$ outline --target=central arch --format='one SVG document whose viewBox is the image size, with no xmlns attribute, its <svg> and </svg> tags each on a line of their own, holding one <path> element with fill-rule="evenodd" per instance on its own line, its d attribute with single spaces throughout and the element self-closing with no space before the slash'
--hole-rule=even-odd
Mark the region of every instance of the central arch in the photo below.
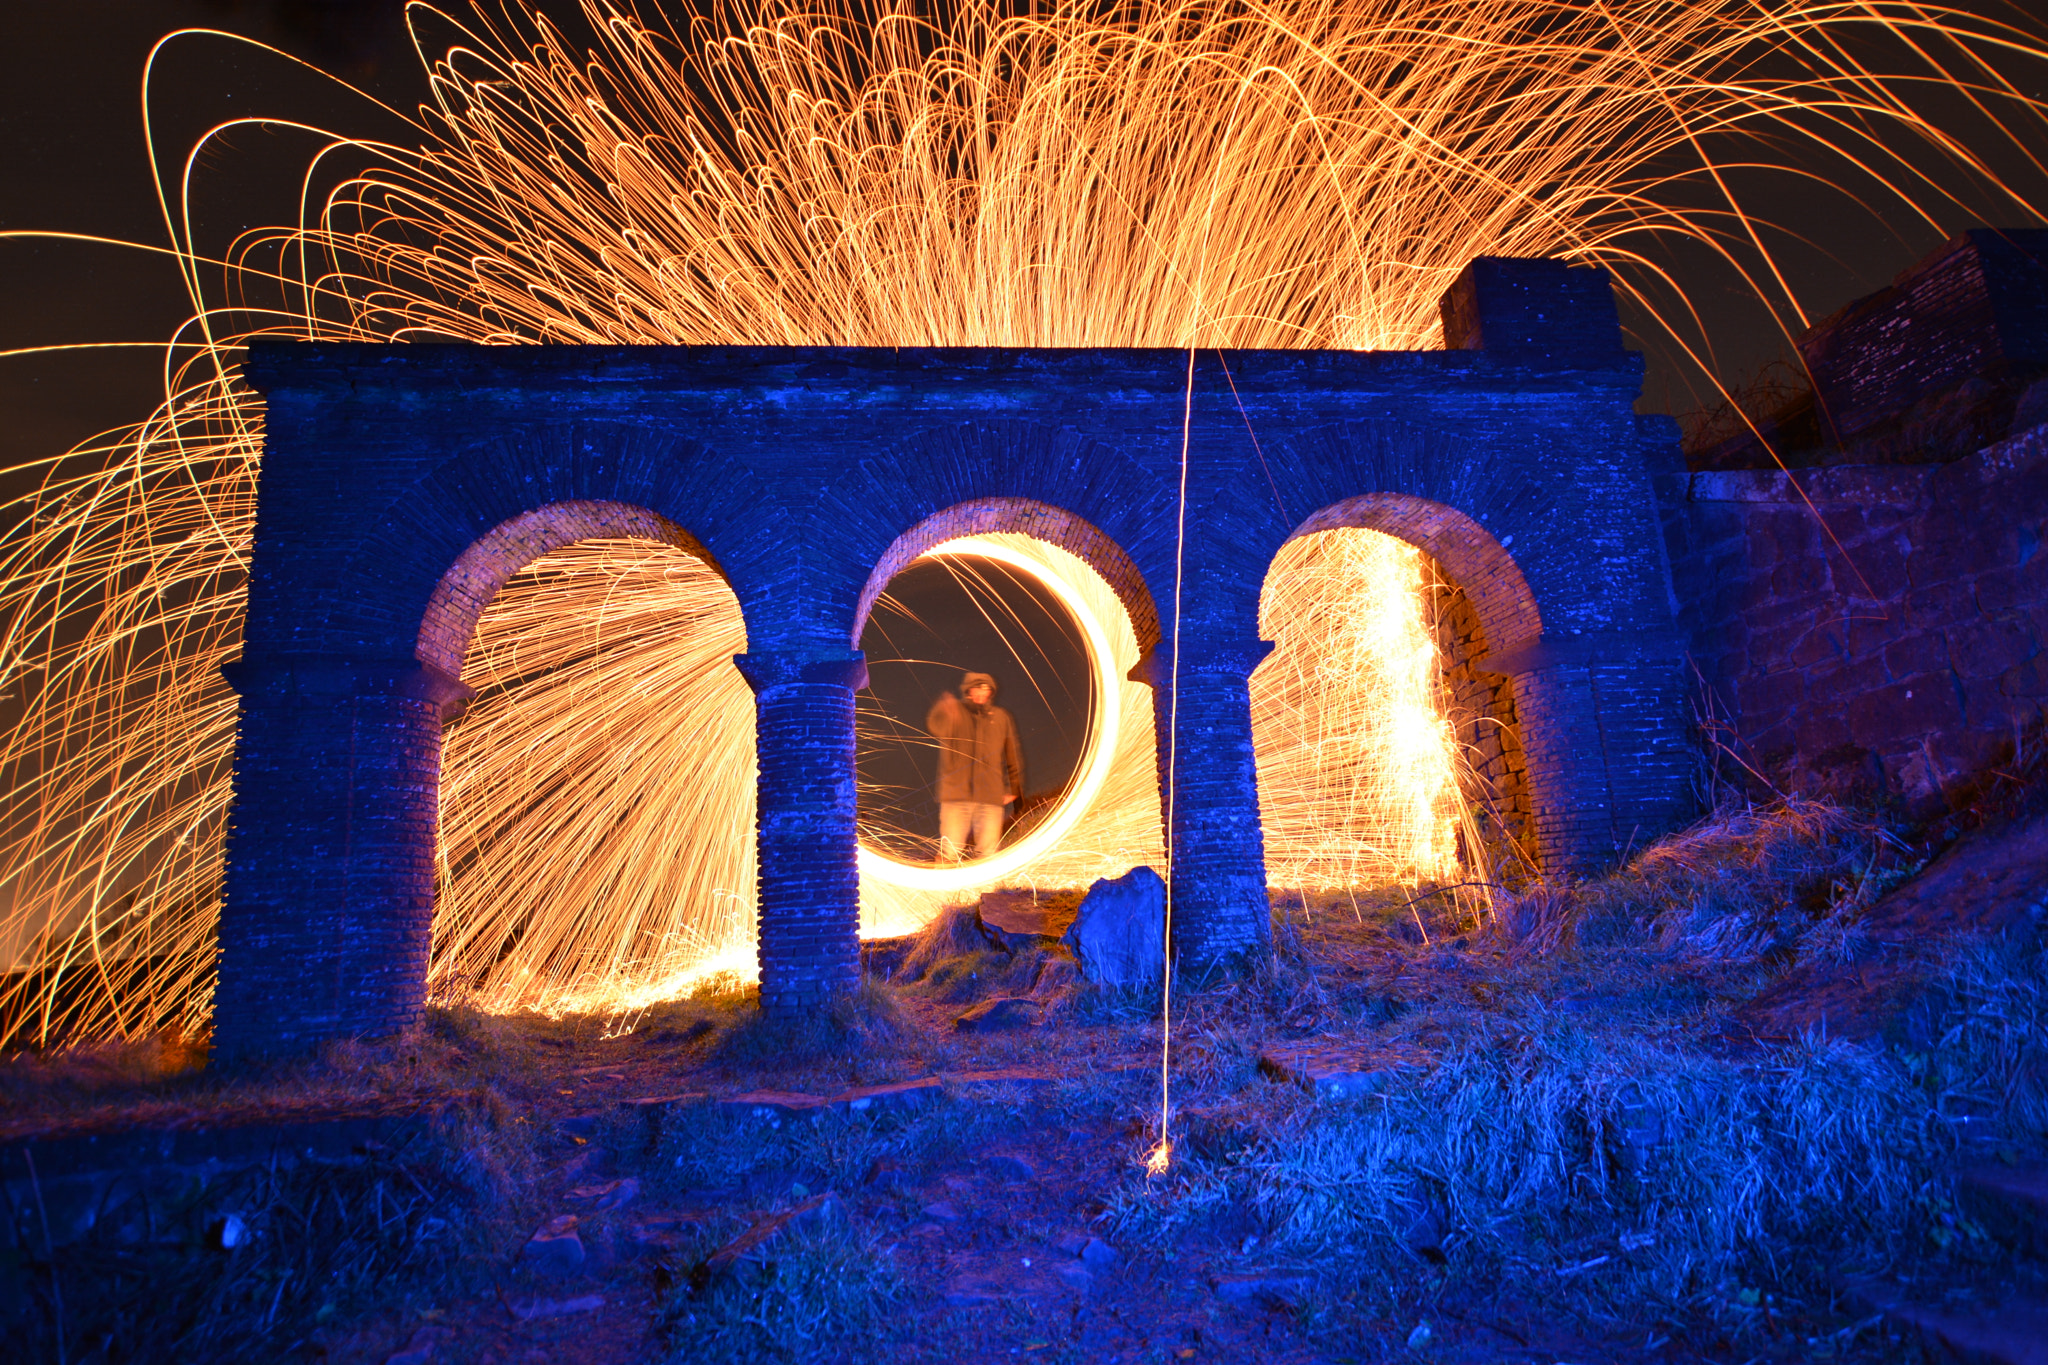
<svg viewBox="0 0 2048 1365">
<path fill-rule="evenodd" d="M 1139 863 L 1157 861 L 1161 841 L 1152 693 L 1129 676 L 1158 632 L 1156 610 L 1139 571 L 1120 547 L 1097 527 L 1066 510 L 1032 499 L 996 497 L 971 500 L 933 513 L 906 530 L 879 559 L 860 593 L 854 643 L 888 584 L 922 557 L 951 552 L 990 558 L 1031 575 L 1065 605 L 1085 639 L 1095 701 L 1076 779 L 1051 814 L 1024 838 L 992 858 L 951 867 L 908 864 L 862 845 L 863 923 L 888 922 L 900 928 L 973 890 L 1027 883 L 1043 888 L 1088 885 L 1098 877 L 1118 875 Z"/>
</svg>

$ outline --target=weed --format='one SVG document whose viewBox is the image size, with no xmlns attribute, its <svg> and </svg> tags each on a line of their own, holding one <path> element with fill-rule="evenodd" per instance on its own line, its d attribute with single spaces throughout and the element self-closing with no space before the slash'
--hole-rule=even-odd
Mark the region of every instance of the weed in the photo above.
<svg viewBox="0 0 2048 1365">
<path fill-rule="evenodd" d="M 867 1353 L 888 1327 L 891 1310 L 903 1299 L 906 1289 L 889 1256 L 876 1240 L 838 1216 L 795 1227 L 764 1249 L 758 1259 L 743 1263 L 727 1281 L 697 1293 L 684 1284 L 672 1292 L 664 1308 L 673 1362 L 776 1362 L 818 1359 L 836 1345 L 860 1342 Z"/>
<path fill-rule="evenodd" d="M 478 1276 L 476 1256 L 503 1241 L 528 1163 L 516 1135 L 492 1126 L 487 1116 L 456 1113 L 403 1152 L 356 1161 L 245 1168 L 166 1197 L 133 1199 L 77 1241 L 49 1248 L 27 1266 L 32 1290 L 19 1340 L 31 1359 L 58 1359 L 57 1341 L 65 1340 L 72 1358 L 112 1362 L 277 1360 L 329 1321 L 343 1321 L 398 1293 L 457 1292 Z"/>
</svg>

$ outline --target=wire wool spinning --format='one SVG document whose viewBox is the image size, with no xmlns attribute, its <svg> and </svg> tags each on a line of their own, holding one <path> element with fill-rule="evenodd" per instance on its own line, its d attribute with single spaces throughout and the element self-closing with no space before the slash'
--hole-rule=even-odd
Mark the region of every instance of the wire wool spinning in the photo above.
<svg viewBox="0 0 2048 1365">
<path fill-rule="evenodd" d="M 457 19 L 412 10 L 433 93 L 405 142 L 331 137 L 310 164 L 305 220 L 203 252 L 191 227 L 190 182 L 241 119 L 208 134 L 165 200 L 195 317 L 166 348 L 166 398 L 150 419 L 49 462 L 0 573 L 0 662 L 18 708 L 5 735 L 7 944 L 22 967 L 0 1000 L 0 1043 L 205 1026 L 236 707 L 218 668 L 236 656 L 262 434 L 262 406 L 234 382 L 237 343 L 256 334 L 325 340 L 860 345 L 1427 348 L 1440 344 L 1434 302 L 1473 255 L 1552 255 L 1612 266 L 1649 329 L 1704 357 L 1696 326 L 1656 263 L 1663 238 L 1697 243 L 1792 326 L 1802 321 L 1728 168 L 1796 164 L 1868 187 L 1874 213 L 1952 214 L 1951 182 L 2002 193 L 1980 150 L 1994 141 L 2038 172 L 2044 111 L 2008 74 L 2045 61 L 2040 27 L 1892 0 L 1048 0 L 1045 9 L 960 0 L 928 13 L 852 0 L 735 0 L 682 30 L 585 0 L 598 49 L 580 52 L 548 21 L 515 8 Z M 708 764 L 674 761 L 694 736 L 745 724 L 743 693 L 712 661 L 735 651 L 737 609 L 679 557 L 643 544 L 577 546 L 528 568 L 485 617 L 467 669 L 489 696 L 448 738 L 435 980 L 466 983 L 498 1007 L 628 1002 L 743 948 L 751 911 L 749 753 L 730 745 Z M 1331 753 L 1320 723 L 1264 725 L 1263 780 L 1318 812 L 1369 799 L 1346 876 L 1395 876 L 1441 854 L 1444 758 L 1423 795 L 1380 779 L 1359 797 L 1355 755 Z M 1276 867 L 1304 866 L 1327 823 L 1279 817 L 1269 830 Z M 1989 129 L 1936 123 L 1913 103 L 1923 85 L 1960 93 Z M 1416 595 L 1387 578 L 1375 598 L 1406 614 Z"/>
</svg>

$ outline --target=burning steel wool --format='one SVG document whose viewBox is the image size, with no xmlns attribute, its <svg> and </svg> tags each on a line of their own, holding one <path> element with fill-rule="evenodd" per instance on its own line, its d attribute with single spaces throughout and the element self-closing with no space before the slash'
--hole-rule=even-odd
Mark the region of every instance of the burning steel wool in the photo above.
<svg viewBox="0 0 2048 1365">
<path fill-rule="evenodd" d="M 1606 265 L 1674 346 L 1701 354 L 1697 328 L 1651 261 L 1660 238 L 1695 242 L 1794 327 L 1806 320 L 1777 274 L 1731 166 L 1830 167 L 1930 220 L 1948 202 L 1929 165 L 2000 195 L 1980 150 L 1996 136 L 2036 168 L 2043 107 L 2000 72 L 2045 59 L 2039 32 L 1893 0 L 1325 0 L 1051 3 L 1040 13 L 966 0 L 935 18 L 855 0 L 740 0 L 679 31 L 585 0 L 602 49 L 585 58 L 542 19 L 516 9 L 461 24 L 415 9 L 422 51 L 446 51 L 408 145 L 332 137 L 309 164 L 312 212 L 214 254 L 192 236 L 189 178 L 165 189 L 195 319 L 166 349 L 166 401 L 149 420 L 49 462 L 0 573 L 1 662 L 22 706 L 5 738 L 7 947 L 23 968 L 0 1003 L 0 1043 L 205 1026 L 237 710 L 219 667 L 237 655 L 264 414 L 233 376 L 243 338 L 520 343 L 1427 348 L 1440 344 L 1435 301 L 1474 255 L 1552 255 Z M 743 959 L 751 909 L 749 699 L 725 660 L 744 646 L 736 605 L 708 568 L 662 547 L 608 541 L 574 546 L 528 567 L 485 615 L 464 671 L 483 696 L 448 736 L 434 980 L 498 1008 L 628 1007 Z M 1278 884 L 1444 877 L 1454 855 L 1459 761 L 1429 694 L 1432 671 L 1414 553 L 1365 541 L 1304 541 L 1276 566 L 1263 616 L 1281 651 L 1257 680 L 1269 854 Z M 1117 675 L 1102 697 L 1097 798 L 1003 876 L 1052 884 L 1155 858 L 1160 837 L 1148 707 Z M 1001 541 L 1079 599 L 1096 593 L 1105 676 L 1136 649 L 1114 600 L 1044 545 Z M 866 859 L 863 898 L 874 926 L 913 923 L 948 888 Z M 1966 135 L 1928 120 L 1908 96 L 1930 81 L 1995 121 Z M 204 171 L 238 118 L 194 149 L 194 176 Z M 1856 55 L 1896 52 L 1882 71 Z"/>
</svg>

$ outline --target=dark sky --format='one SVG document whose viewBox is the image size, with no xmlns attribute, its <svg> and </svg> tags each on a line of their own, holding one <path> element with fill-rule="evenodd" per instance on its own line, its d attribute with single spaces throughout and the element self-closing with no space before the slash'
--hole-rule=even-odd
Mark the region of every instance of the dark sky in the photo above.
<svg viewBox="0 0 2048 1365">
<path fill-rule="evenodd" d="M 150 188 L 139 114 L 140 73 L 151 42 L 185 25 L 220 28 L 268 40 L 408 110 L 422 99 L 425 87 L 404 35 L 398 0 L 67 0 L 10 6 L 8 38 L 0 57 L 0 228 L 55 228 L 160 244 L 167 238 Z M 0 290 L 0 346 L 163 338 L 189 311 L 177 275 L 165 259 L 105 247 L 4 243 L 5 290 Z M 1951 232 L 1988 216 L 2010 224 L 2018 215 L 1968 196 L 1932 226 L 1892 211 L 1889 227 L 1857 212 L 1838 193 L 1778 186 L 1765 201 L 1792 231 L 1778 241 L 1793 284 L 1817 315 L 1882 285 Z M 8 359 L 0 364 L 0 468 L 49 454 L 91 434 L 146 413 L 158 393 L 156 354 L 139 351 Z M 180 47 L 162 73 L 159 101 L 164 155 L 176 161 L 204 127 L 243 108 L 371 133 L 397 131 L 364 103 L 279 61 L 210 41 Z M 234 139 L 234 175 L 214 176 L 202 212 L 206 240 L 222 245 L 238 227 L 289 218 L 298 167 L 311 144 L 300 135 L 246 131 Z M 1762 314 L 1694 252 L 1681 251 L 1672 262 L 1712 324 L 1730 370 L 1757 363 L 1780 345 Z M 1675 371 L 1654 355 L 1648 407 L 1661 407 Z M 2041 67 L 2020 73 L 2033 93 L 2048 95 Z M 1973 0 L 1988 11 L 2023 14 L 2002 0 Z M 2029 181 L 2032 203 L 2048 205 L 2048 185 Z M 553 0 L 549 13 L 574 15 L 571 0 Z"/>
</svg>

